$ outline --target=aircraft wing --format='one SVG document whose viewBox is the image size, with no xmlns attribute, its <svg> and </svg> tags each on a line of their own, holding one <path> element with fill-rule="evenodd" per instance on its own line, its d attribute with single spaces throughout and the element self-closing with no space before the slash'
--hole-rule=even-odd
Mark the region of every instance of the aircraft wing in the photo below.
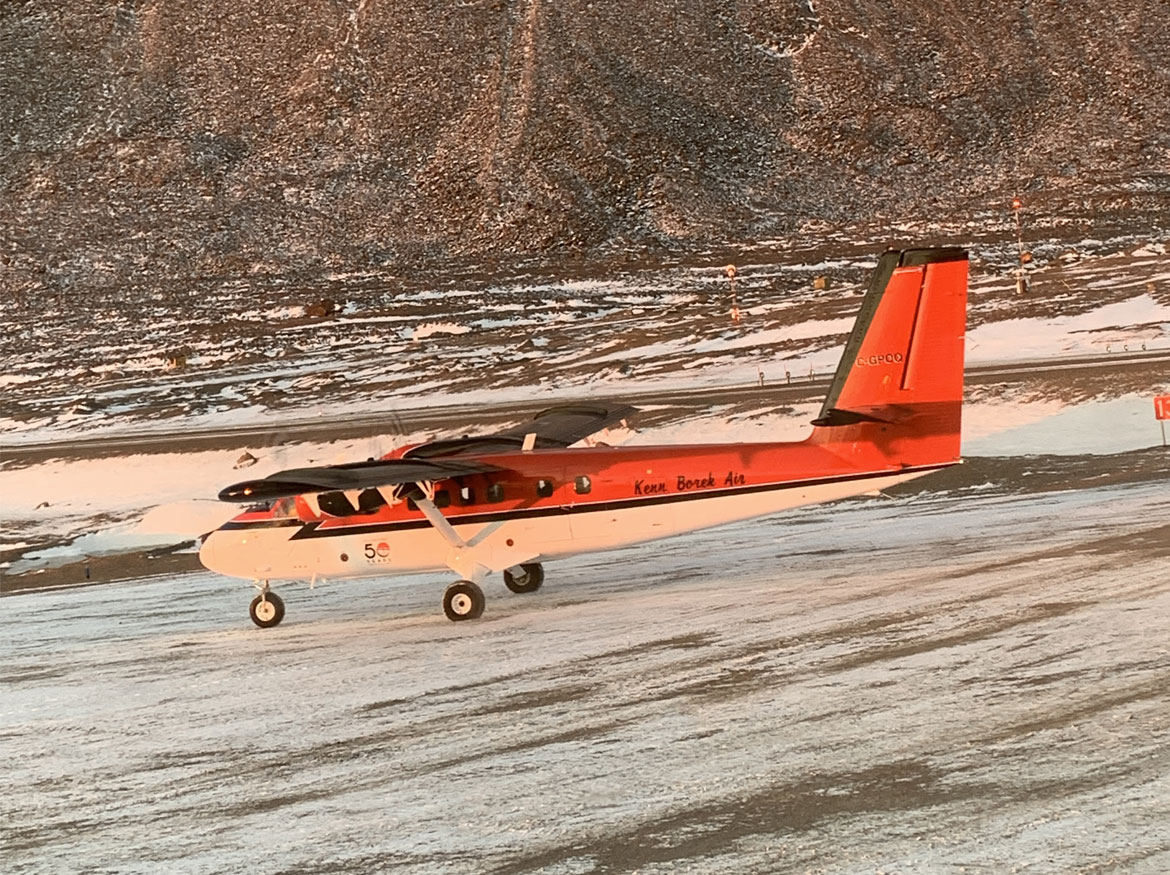
<svg viewBox="0 0 1170 875">
<path fill-rule="evenodd" d="M 624 420 L 636 412 L 637 408 L 626 405 L 562 405 L 539 412 L 532 420 L 489 435 L 431 442 L 411 448 L 403 456 L 407 459 L 434 459 L 473 454 L 484 454 L 519 450 L 529 434 L 536 434 L 535 448 L 564 448 Z"/>
<path fill-rule="evenodd" d="M 522 440 L 528 433 L 536 433 L 538 447 L 544 441 L 550 444 L 568 446 L 626 419 L 636 412 L 637 408 L 626 405 L 605 406 L 601 405 L 563 405 L 547 409 L 536 415 L 532 421 L 518 425 L 504 431 L 499 434 L 517 436 Z"/>
<path fill-rule="evenodd" d="M 284 470 L 260 479 L 241 482 L 225 488 L 219 494 L 219 500 L 235 502 L 267 501 L 309 493 L 340 492 L 366 489 L 375 487 L 443 480 L 464 475 L 497 471 L 499 467 L 474 460 L 448 459 L 394 459 Z"/>
<path fill-rule="evenodd" d="M 623 420 L 637 410 L 631 406 L 563 405 L 540 412 L 533 420 L 490 435 L 425 443 L 408 450 L 403 458 L 284 470 L 260 479 L 233 484 L 219 492 L 219 500 L 243 503 L 274 500 L 304 494 L 359 491 L 376 487 L 438 481 L 471 474 L 499 471 L 504 469 L 468 456 L 520 451 L 528 434 L 536 434 L 535 448 L 563 448 Z"/>
</svg>

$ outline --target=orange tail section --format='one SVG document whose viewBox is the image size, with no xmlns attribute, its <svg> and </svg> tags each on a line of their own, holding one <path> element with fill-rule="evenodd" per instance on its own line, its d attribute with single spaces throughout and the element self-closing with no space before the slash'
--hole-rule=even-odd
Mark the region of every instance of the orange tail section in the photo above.
<svg viewBox="0 0 1170 875">
<path fill-rule="evenodd" d="M 837 371 L 809 441 L 867 466 L 896 465 L 907 467 L 949 464 L 959 461 L 968 267 L 966 251 L 946 248 L 885 252 L 880 258 Z"/>
</svg>

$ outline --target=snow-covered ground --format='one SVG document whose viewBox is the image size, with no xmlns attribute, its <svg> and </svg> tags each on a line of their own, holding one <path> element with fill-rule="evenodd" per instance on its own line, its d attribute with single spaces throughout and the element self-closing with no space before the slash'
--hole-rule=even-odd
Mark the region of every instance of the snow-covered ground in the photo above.
<svg viewBox="0 0 1170 875">
<path fill-rule="evenodd" d="M 5 635 L 0 639 L 2 851 L 5 872 L 666 872 L 1170 872 L 1170 553 L 1170 499 L 1161 481 L 1118 486 L 1014 494 L 976 489 L 814 508 L 656 545 L 558 563 L 541 593 L 519 598 L 493 586 L 482 622 L 454 625 L 437 610 L 444 576 L 284 589 L 290 616 L 278 630 L 255 630 L 246 619 L 247 588 L 207 573 L 5 599 Z"/>
<path fill-rule="evenodd" d="M 964 413 L 965 468 L 921 480 L 897 496 L 813 508 L 625 551 L 556 563 L 539 595 L 517 597 L 492 582 L 482 621 L 451 625 L 438 608 L 447 575 L 282 589 L 289 618 L 275 631 L 251 627 L 246 585 L 202 572 L 6 597 L 0 646 L 1 868 L 2 872 L 889 872 L 1170 872 L 1170 496 L 1150 396 L 1170 390 L 1170 376 L 1153 366 L 1129 372 L 1109 365 L 973 386 Z M 9 333 L 0 353 L 0 444 L 274 421 L 272 440 L 232 449 L 0 461 L 0 575 L 193 539 L 236 510 L 211 499 L 223 484 L 287 467 L 365 458 L 437 434 L 403 431 L 380 438 L 288 443 L 279 415 L 345 416 L 420 400 L 474 405 L 748 383 L 832 372 L 868 262 L 848 259 L 815 265 L 740 264 L 741 326 L 726 322 L 726 279 L 709 267 L 567 282 L 530 278 L 500 286 L 371 293 L 322 322 L 275 298 L 236 313 L 240 290 L 226 289 L 187 322 L 156 320 L 135 344 L 109 339 L 70 351 Z M 1072 365 L 1075 357 L 1170 348 L 1169 259 L 1163 242 L 1098 257 L 1087 240 L 1076 255 L 1047 252 L 1042 297 L 1004 295 L 1004 272 L 986 259 L 973 280 L 968 359 L 977 366 L 1022 361 Z M 764 408 L 742 398 L 653 423 L 628 439 L 642 443 L 800 438 L 819 403 Z M 162 372 L 173 337 L 194 338 L 184 367 Z M 112 311 L 82 331 L 122 331 L 135 316 Z M 842 272 L 832 292 L 808 292 L 814 274 Z M 245 448 L 259 459 L 242 471 L 233 467 Z"/>
</svg>

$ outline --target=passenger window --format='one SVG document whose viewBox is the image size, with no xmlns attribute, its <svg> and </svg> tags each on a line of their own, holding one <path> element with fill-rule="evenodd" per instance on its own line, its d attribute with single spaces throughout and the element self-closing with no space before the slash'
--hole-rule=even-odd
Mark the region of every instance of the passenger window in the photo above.
<svg viewBox="0 0 1170 875">
<path fill-rule="evenodd" d="M 460 490 L 460 503 L 464 505 L 475 504 L 475 492 L 473 488 L 468 486 L 463 486 Z"/>
<path fill-rule="evenodd" d="M 537 482 L 537 493 L 538 497 L 549 497 L 553 495 L 554 489 L 554 485 L 552 481 L 547 479 L 539 479 Z"/>
<path fill-rule="evenodd" d="M 487 494 L 487 500 L 490 502 L 500 502 L 504 500 L 504 490 L 502 484 L 493 484 L 488 487 Z"/>
<path fill-rule="evenodd" d="M 592 488 L 591 479 L 587 476 L 582 475 L 575 478 L 575 492 L 582 495 L 590 493 Z"/>
</svg>

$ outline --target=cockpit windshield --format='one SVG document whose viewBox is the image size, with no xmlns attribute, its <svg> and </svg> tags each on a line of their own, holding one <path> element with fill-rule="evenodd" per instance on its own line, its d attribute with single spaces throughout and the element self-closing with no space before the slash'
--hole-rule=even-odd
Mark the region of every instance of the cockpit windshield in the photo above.
<svg viewBox="0 0 1170 875">
<path fill-rule="evenodd" d="M 287 497 L 276 500 L 271 506 L 271 512 L 274 518 L 279 519 L 287 519 L 297 517 L 295 498 L 291 497 Z"/>
</svg>

